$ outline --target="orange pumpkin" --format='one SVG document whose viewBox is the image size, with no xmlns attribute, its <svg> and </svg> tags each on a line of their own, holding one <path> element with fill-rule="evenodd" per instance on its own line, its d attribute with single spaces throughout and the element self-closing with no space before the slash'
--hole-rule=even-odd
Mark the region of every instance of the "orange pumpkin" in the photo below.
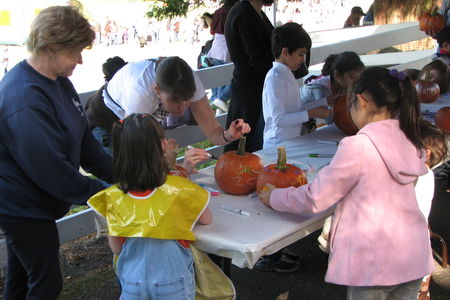
<svg viewBox="0 0 450 300">
<path fill-rule="evenodd" d="M 436 126 L 446 133 L 449 134 L 450 134 L 450 106 L 446 106 L 439 109 L 436 113 L 435 118 L 435 122 Z"/>
<path fill-rule="evenodd" d="M 343 132 L 348 135 L 355 135 L 359 130 L 352 120 L 349 109 L 347 109 L 348 105 L 347 95 L 342 95 L 336 99 L 335 103 L 333 106 L 333 117 L 335 125 Z"/>
<path fill-rule="evenodd" d="M 215 180 L 219 187 L 226 193 L 237 195 L 243 195 L 251 193 L 255 191 L 257 178 L 263 167 L 260 157 L 251 153 L 245 152 L 246 137 L 241 137 L 237 151 L 230 151 L 225 153 L 220 156 L 215 166 L 214 172 Z"/>
<path fill-rule="evenodd" d="M 416 89 L 419 100 L 422 103 L 429 103 L 433 102 L 439 98 L 440 96 L 440 89 L 438 83 L 437 83 L 433 81 L 417 80 L 415 83 L 415 89 Z"/>
<path fill-rule="evenodd" d="M 429 31 L 440 32 L 445 26 L 445 18 L 441 15 L 437 13 L 438 8 L 437 7 L 433 7 L 432 9 L 424 12 L 420 15 L 419 20 L 419 29 L 423 31 Z"/>
<path fill-rule="evenodd" d="M 257 179 L 257 193 L 259 194 L 264 187 L 268 183 L 272 184 L 278 188 L 283 188 L 293 186 L 298 187 L 307 183 L 307 178 L 305 172 L 299 168 L 293 165 L 286 163 L 286 151 L 284 146 L 278 147 L 278 157 L 277 164 L 271 164 L 265 167 L 262 172 Z"/>
</svg>

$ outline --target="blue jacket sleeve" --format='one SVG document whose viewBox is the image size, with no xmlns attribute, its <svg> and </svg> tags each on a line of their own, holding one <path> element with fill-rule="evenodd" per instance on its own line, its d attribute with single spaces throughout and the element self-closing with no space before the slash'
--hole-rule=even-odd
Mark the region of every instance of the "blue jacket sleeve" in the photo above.
<svg viewBox="0 0 450 300">
<path fill-rule="evenodd" d="M 100 144 L 93 136 L 90 131 L 86 130 L 83 140 L 81 151 L 81 159 L 80 163 L 82 167 L 85 171 L 90 173 L 99 178 L 109 183 L 113 182 L 112 181 L 112 160 L 110 156 L 106 153 Z"/>
<path fill-rule="evenodd" d="M 50 106 L 34 104 L 36 105 L 26 106 L 7 118 L 2 127 L 3 136 L 10 152 L 21 169 L 38 187 L 53 197 L 63 202 L 74 204 L 84 204 L 90 196 L 105 188 L 99 180 L 94 180 L 82 175 L 79 171 L 79 163 L 67 155 L 69 147 L 79 146 L 69 144 L 63 133 L 64 132 Z M 93 158 L 87 158 L 89 150 L 94 147 L 88 140 L 81 150 L 81 159 L 94 170 L 106 179 L 107 171 L 97 165 L 105 161 L 104 155 L 101 160 L 99 152 L 94 152 Z M 94 162 L 95 158 L 100 161 Z"/>
</svg>

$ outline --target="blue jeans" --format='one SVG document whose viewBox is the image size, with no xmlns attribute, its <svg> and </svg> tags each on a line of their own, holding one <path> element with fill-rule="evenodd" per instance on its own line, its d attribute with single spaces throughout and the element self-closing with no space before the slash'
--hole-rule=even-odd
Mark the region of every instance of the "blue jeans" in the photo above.
<svg viewBox="0 0 450 300">
<path fill-rule="evenodd" d="M 230 99 L 231 92 L 231 88 L 230 85 L 225 85 L 220 87 L 212 88 L 212 95 L 210 99 L 211 102 L 216 99 L 219 99 L 225 101 L 225 102 Z M 213 63 L 212 66 L 218 66 L 227 63 L 223 61 L 218 59 L 209 58 L 209 60 Z"/>
<path fill-rule="evenodd" d="M 122 289 L 120 300 L 195 300 L 195 285 L 193 261 L 192 255 L 190 249 L 185 249 L 176 240 L 169 240 L 146 238 L 130 238 L 129 236 L 123 246 L 117 262 L 117 269 Z"/>
<path fill-rule="evenodd" d="M 347 300 L 407 300 L 416 299 L 422 282 L 422 278 L 420 278 L 415 280 L 392 286 L 375 286 L 359 287 L 347 286 Z"/>
</svg>

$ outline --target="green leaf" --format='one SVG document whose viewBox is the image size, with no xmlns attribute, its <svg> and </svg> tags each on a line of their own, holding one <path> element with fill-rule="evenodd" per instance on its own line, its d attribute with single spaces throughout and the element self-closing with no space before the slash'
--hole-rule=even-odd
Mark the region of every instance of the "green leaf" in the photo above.
<svg viewBox="0 0 450 300">
<path fill-rule="evenodd" d="M 147 2 L 151 2 L 149 10 L 145 15 L 150 18 L 154 18 L 160 21 L 164 19 L 171 19 L 177 17 L 185 17 L 188 11 L 199 7 L 204 5 L 204 0 L 154 0 Z"/>
</svg>

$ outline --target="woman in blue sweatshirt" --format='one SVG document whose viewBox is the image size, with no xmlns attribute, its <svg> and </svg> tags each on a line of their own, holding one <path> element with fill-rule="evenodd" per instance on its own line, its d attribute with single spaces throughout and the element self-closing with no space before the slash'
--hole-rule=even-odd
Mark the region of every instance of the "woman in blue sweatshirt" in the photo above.
<svg viewBox="0 0 450 300">
<path fill-rule="evenodd" d="M 112 169 L 111 159 L 90 133 L 84 112 L 72 83 L 68 79 L 77 65 L 82 63 L 81 50 L 92 46 L 95 34 L 87 20 L 75 9 L 68 6 L 55 6 L 42 10 L 33 22 L 27 42 L 27 48 L 31 54 L 29 58 L 19 63 L 5 75 L 0 84 L 0 228 L 5 232 L 8 256 L 6 276 L 3 299 L 57 299 L 62 287 L 62 282 L 59 264 L 59 238 L 55 221 L 65 215 L 72 204 L 84 204 L 92 195 L 105 188 L 101 181 L 88 178 L 79 173 L 80 165 L 85 170 L 106 181 L 111 181 Z"/>
</svg>

